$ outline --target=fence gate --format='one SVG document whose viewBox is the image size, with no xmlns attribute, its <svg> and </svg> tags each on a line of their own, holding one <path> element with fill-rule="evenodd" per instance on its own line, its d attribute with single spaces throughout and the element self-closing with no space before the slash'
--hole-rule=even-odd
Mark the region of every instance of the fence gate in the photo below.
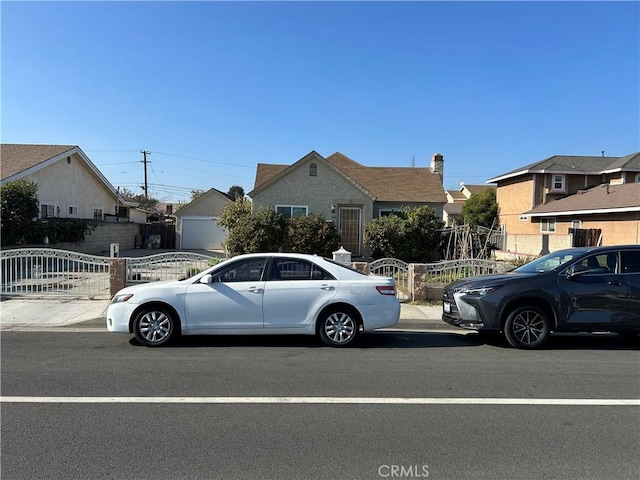
<svg viewBox="0 0 640 480">
<path fill-rule="evenodd" d="M 98 298 L 110 299 L 110 271 L 109 258 L 56 249 L 34 248 L 0 250 L 1 272 L 1 294 L 16 296 L 61 296 L 84 297 L 91 299 Z"/>
<path fill-rule="evenodd" d="M 411 293 L 409 287 L 409 283 L 408 264 L 400 260 L 392 258 L 384 258 L 371 262 L 369 265 L 369 274 L 388 277 L 394 278 L 397 299 L 401 302 L 411 301 Z"/>
</svg>

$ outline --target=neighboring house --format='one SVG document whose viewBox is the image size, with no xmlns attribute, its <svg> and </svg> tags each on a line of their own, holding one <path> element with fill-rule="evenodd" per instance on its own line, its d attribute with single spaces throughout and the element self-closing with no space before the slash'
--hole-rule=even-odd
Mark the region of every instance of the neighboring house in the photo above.
<svg viewBox="0 0 640 480">
<path fill-rule="evenodd" d="M 485 185 L 467 185 L 461 182 L 459 190 L 446 190 L 447 203 L 443 208 L 443 219 L 447 227 L 460 223 L 460 220 L 464 203 L 474 194 L 480 194 L 489 189 L 495 189 L 495 186 Z"/>
<path fill-rule="evenodd" d="M 248 195 L 253 199 L 253 211 L 266 207 L 270 207 L 288 217 L 297 215 L 322 214 L 336 225 L 341 236 L 342 246 L 356 257 L 366 255 L 363 244 L 363 226 L 373 219 L 404 207 L 427 205 L 434 209 L 441 219 L 446 198 L 442 183 L 444 160 L 442 154 L 433 155 L 430 168 L 418 167 L 368 167 L 354 161 L 339 152 L 325 158 L 313 150 L 292 165 L 268 164 L 258 163 L 254 188 Z"/>
<path fill-rule="evenodd" d="M 41 145 L 1 144 L 0 149 L 0 162 L 1 184 L 18 180 L 24 180 L 37 183 L 38 187 L 37 193 L 40 205 L 40 218 L 70 218 L 115 221 L 120 218 L 127 222 L 130 208 L 137 204 L 126 201 L 103 175 L 78 146 L 66 145 Z"/>
<path fill-rule="evenodd" d="M 234 201 L 235 199 L 220 191 L 212 188 L 175 212 L 177 224 L 176 235 L 178 248 L 184 249 L 207 250 L 223 250 L 223 243 L 226 239 L 226 231 L 217 225 L 216 221 L 223 206 Z"/>
<path fill-rule="evenodd" d="M 572 246 L 600 244 L 605 245 L 640 244 L 640 151 L 623 157 L 585 156 L 554 156 L 487 180 L 487 183 L 497 183 L 497 199 L 500 221 L 506 233 L 506 250 L 513 253 L 536 255 Z"/>
</svg>

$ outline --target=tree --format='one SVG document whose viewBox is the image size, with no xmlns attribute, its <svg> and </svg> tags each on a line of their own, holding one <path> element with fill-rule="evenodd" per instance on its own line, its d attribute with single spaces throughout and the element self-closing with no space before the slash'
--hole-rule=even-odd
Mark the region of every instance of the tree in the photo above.
<svg viewBox="0 0 640 480">
<path fill-rule="evenodd" d="M 462 210 L 462 219 L 464 224 L 489 228 L 493 228 L 498 216 L 498 208 L 495 189 L 489 188 L 481 193 L 472 195 L 464 204 Z"/>
<path fill-rule="evenodd" d="M 286 221 L 282 215 L 269 208 L 264 208 L 255 213 L 251 213 L 241 216 L 232 222 L 232 226 L 229 231 L 225 245 L 231 256 L 247 253 L 272 252 L 281 250 L 285 243 Z M 244 199 L 238 199 L 238 203 Z"/>
<path fill-rule="evenodd" d="M 386 217 L 380 217 L 373 220 L 365 226 L 364 244 L 371 249 L 373 258 L 390 257 L 396 257 L 406 261 L 425 261 L 430 257 L 431 253 L 438 250 L 441 242 L 441 230 L 445 223 L 436 215 L 435 210 L 428 206 L 407 207 Z"/>
<path fill-rule="evenodd" d="M 0 223 L 2 234 L 2 245 L 18 245 L 34 242 L 37 234 L 36 229 L 36 223 L 39 211 L 39 201 L 37 195 L 38 186 L 35 182 L 31 182 L 24 180 L 16 180 L 18 181 L 9 182 L 0 188 L 0 200 L 1 204 Z"/>
<path fill-rule="evenodd" d="M 250 201 L 243 197 L 241 198 L 237 198 L 235 202 L 225 204 L 221 209 L 217 223 L 220 226 L 226 229 L 230 232 L 232 232 L 238 222 L 243 218 L 251 214 L 252 206 Z"/>
<path fill-rule="evenodd" d="M 287 219 L 286 240 L 286 250 L 292 252 L 314 254 L 326 257 L 331 257 L 333 252 L 339 248 L 340 244 L 340 237 L 334 224 L 330 222 L 321 214 L 311 214 L 307 216 L 295 216 Z"/>
<path fill-rule="evenodd" d="M 195 200 L 196 199 L 205 193 L 206 193 L 206 191 L 202 189 L 193 189 L 195 190 L 191 190 L 191 201 Z"/>
<path fill-rule="evenodd" d="M 231 186 L 228 192 L 228 195 L 232 197 L 237 199 L 240 198 L 244 198 L 245 194 L 244 190 L 242 186 L 234 185 L 232 186 Z"/>
</svg>

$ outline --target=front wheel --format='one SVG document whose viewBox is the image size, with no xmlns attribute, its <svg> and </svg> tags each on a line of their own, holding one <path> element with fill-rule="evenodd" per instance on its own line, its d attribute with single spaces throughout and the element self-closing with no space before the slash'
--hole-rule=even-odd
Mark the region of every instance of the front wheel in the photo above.
<svg viewBox="0 0 640 480">
<path fill-rule="evenodd" d="M 134 321 L 134 332 L 136 340 L 143 345 L 148 346 L 160 346 L 169 342 L 172 338 L 176 329 L 177 323 L 172 313 L 166 309 L 161 307 L 150 307 L 139 313 Z"/>
<path fill-rule="evenodd" d="M 506 339 L 511 346 L 524 349 L 534 349 L 543 345 L 549 339 L 551 327 L 548 315 L 541 309 L 534 306 L 526 306 L 518 308 L 511 312 L 506 321 L 504 331 Z"/>
<path fill-rule="evenodd" d="M 358 324 L 352 313 L 342 309 L 335 310 L 323 315 L 320 320 L 319 333 L 321 339 L 326 345 L 337 347 L 342 347 L 352 343 L 358 334 Z"/>
</svg>

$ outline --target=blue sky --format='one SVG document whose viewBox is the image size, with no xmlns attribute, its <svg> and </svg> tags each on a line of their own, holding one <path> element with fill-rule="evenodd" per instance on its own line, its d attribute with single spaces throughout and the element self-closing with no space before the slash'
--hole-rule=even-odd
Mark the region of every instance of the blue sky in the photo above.
<svg viewBox="0 0 640 480">
<path fill-rule="evenodd" d="M 338 151 L 367 166 L 428 166 L 434 152 L 445 155 L 444 188 L 457 188 L 461 182 L 481 185 L 489 178 L 556 154 L 621 156 L 640 150 L 640 2 L 25 2 L 1 2 L 1 142 L 79 145 L 113 185 L 142 193 L 143 170 L 141 150 L 151 151 L 148 177 L 150 194 L 164 201 L 189 200 L 191 189 L 227 189 L 235 184 L 251 191 L 258 162 L 292 164 L 312 150 L 326 156 Z"/>
</svg>

